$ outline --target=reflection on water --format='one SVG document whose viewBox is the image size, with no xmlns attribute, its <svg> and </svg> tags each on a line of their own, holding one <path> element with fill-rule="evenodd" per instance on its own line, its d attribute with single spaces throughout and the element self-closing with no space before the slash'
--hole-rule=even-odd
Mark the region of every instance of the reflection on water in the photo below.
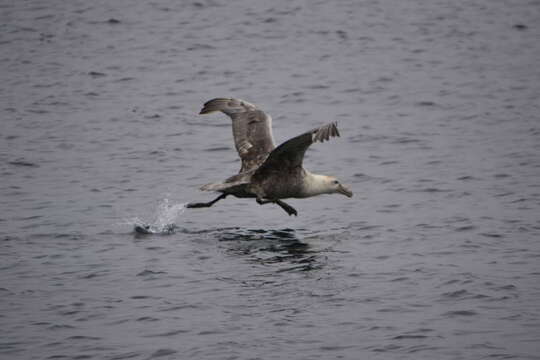
<svg viewBox="0 0 540 360">
<path fill-rule="evenodd" d="M 253 261 L 263 264 L 272 264 L 291 265 L 279 269 L 279 271 L 308 271 L 316 269 L 320 269 L 323 265 L 323 258 L 315 248 L 302 240 L 295 230 L 287 228 L 278 230 L 250 229 L 244 229 L 238 228 L 221 232 L 217 237 L 219 241 L 227 243 L 229 252 L 242 255 L 249 255 Z"/>
</svg>

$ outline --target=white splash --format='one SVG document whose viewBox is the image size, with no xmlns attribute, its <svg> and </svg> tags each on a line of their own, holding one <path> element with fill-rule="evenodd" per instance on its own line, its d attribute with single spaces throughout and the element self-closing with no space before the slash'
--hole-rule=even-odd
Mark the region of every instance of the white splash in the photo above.
<svg viewBox="0 0 540 360">
<path fill-rule="evenodd" d="M 172 203 L 165 197 L 158 205 L 155 211 L 155 215 L 154 220 L 149 222 L 137 217 L 136 217 L 126 222 L 130 223 L 133 226 L 135 231 L 139 233 L 150 234 L 172 234 L 177 228 L 175 222 L 184 211 L 186 203 Z"/>
<path fill-rule="evenodd" d="M 166 197 L 158 206 L 156 218 L 153 224 L 161 228 L 171 227 L 170 226 L 175 224 L 174 223 L 183 212 L 184 212 L 186 204 L 182 203 L 176 204 L 170 204 L 168 199 Z"/>
</svg>

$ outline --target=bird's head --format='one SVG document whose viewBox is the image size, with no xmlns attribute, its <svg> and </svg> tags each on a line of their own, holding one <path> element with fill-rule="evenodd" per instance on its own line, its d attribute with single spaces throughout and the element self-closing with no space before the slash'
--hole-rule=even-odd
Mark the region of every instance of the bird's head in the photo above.
<svg viewBox="0 0 540 360">
<path fill-rule="evenodd" d="M 323 194 L 330 194 L 337 193 L 342 194 L 348 197 L 352 197 L 353 195 L 352 191 L 342 184 L 340 182 L 336 177 L 330 176 L 314 174 L 308 172 L 305 181 L 305 190 L 304 197 L 308 197 L 315 196 Z"/>
<path fill-rule="evenodd" d="M 328 190 L 328 193 L 337 193 L 342 194 L 350 198 L 350 197 L 354 196 L 352 192 L 349 188 L 342 184 L 340 182 L 338 179 L 332 176 L 326 176 L 325 183 L 327 184 L 325 184 Z"/>
</svg>

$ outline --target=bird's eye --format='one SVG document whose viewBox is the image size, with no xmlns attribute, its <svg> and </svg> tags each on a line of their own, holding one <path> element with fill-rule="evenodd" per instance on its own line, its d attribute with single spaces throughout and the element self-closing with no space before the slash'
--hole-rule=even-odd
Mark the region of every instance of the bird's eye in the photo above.
<svg viewBox="0 0 540 360">
<path fill-rule="evenodd" d="M 340 183 L 339 182 L 338 180 L 334 180 L 333 183 L 334 184 L 336 185 Z"/>
</svg>

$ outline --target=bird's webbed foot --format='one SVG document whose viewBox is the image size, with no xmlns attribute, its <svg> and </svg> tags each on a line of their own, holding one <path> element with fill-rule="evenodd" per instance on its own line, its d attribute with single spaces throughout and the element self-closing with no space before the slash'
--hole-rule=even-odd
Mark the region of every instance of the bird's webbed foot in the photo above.
<svg viewBox="0 0 540 360">
<path fill-rule="evenodd" d="M 196 203 L 188 203 L 186 206 L 186 208 L 197 208 L 210 207 L 214 204 L 212 202 L 202 203 L 204 202 L 200 202 Z"/>
<path fill-rule="evenodd" d="M 288 213 L 289 216 L 293 215 L 296 216 L 298 215 L 297 210 L 291 206 L 284 202 L 280 200 L 277 200 L 276 203 L 278 205 L 284 210 Z"/>
</svg>

